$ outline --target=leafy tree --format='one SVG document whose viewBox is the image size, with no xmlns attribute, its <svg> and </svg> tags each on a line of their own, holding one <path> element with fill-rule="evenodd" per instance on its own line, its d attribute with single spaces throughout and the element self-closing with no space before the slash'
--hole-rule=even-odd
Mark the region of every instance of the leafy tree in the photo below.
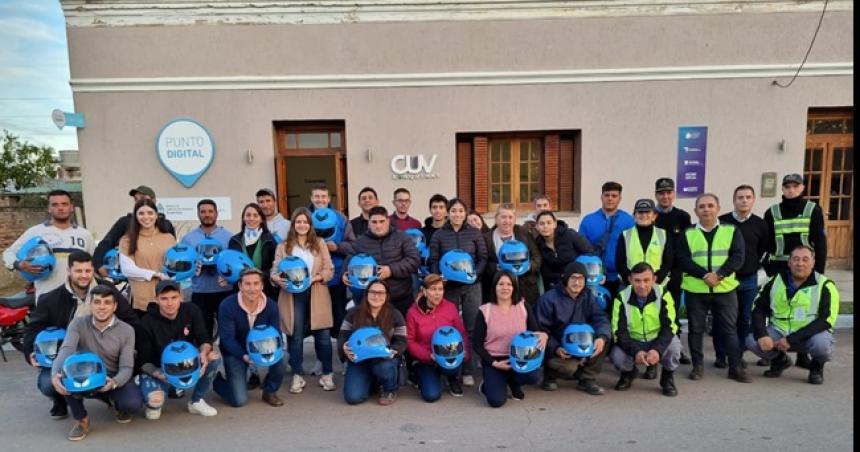
<svg viewBox="0 0 860 452">
<path fill-rule="evenodd" d="M 36 186 L 48 179 L 56 177 L 59 165 L 53 149 L 48 146 L 37 146 L 25 141 L 20 141 L 18 137 L 4 129 L 0 140 L 3 144 L 0 156 L 0 190 L 13 187 L 17 190 Z"/>
</svg>

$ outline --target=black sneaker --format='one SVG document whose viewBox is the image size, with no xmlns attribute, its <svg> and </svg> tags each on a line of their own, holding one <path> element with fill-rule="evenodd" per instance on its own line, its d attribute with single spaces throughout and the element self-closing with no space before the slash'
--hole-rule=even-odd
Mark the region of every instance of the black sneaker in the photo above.
<svg viewBox="0 0 860 452">
<path fill-rule="evenodd" d="M 453 377 L 448 379 L 449 392 L 451 396 L 456 397 L 462 397 L 464 393 L 461 385 L 457 377 Z"/>
<path fill-rule="evenodd" d="M 257 373 L 252 373 L 250 377 L 247 382 L 247 389 L 250 390 L 254 390 L 259 388 L 260 386 L 260 380 L 259 375 L 255 374 Z"/>
<path fill-rule="evenodd" d="M 682 351 L 680 355 L 679 362 L 680 364 L 687 365 L 691 364 L 692 362 L 689 356 L 687 356 L 685 352 Z"/>
<path fill-rule="evenodd" d="M 60 420 L 66 418 L 68 415 L 68 410 L 67 405 L 64 400 L 62 402 L 56 401 L 54 402 L 53 406 L 50 411 L 50 416 L 52 420 Z"/>
<path fill-rule="evenodd" d="M 510 390 L 511 398 L 514 400 L 522 401 L 525 397 L 525 394 L 522 389 L 520 385 L 513 385 L 515 386 L 510 386 Z"/>
<path fill-rule="evenodd" d="M 604 391 L 603 388 L 596 384 L 594 380 L 590 379 L 580 379 L 576 387 L 577 389 L 592 395 L 598 396 L 599 395 L 603 395 Z"/>
</svg>

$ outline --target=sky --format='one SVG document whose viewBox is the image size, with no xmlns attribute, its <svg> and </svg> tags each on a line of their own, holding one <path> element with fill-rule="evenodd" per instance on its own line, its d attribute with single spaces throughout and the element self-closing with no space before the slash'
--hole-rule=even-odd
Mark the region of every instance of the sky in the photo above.
<svg viewBox="0 0 860 452">
<path fill-rule="evenodd" d="M 57 150 L 78 150 L 76 129 L 68 127 L 58 130 L 51 119 L 51 113 L 56 107 L 66 112 L 74 112 L 71 89 L 68 83 L 70 76 L 64 17 L 58 0 L 0 0 L 0 130 L 6 129 L 22 139 L 36 145 L 48 145 Z"/>
</svg>

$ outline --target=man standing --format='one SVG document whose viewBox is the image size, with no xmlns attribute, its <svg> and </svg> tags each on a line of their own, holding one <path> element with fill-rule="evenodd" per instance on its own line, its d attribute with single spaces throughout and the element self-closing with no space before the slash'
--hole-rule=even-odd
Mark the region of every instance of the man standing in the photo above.
<svg viewBox="0 0 860 452">
<path fill-rule="evenodd" d="M 232 288 L 228 284 L 219 282 L 219 275 L 214 265 L 204 266 L 198 264 L 199 271 L 192 279 L 192 292 L 191 301 L 201 310 L 206 330 L 210 338 L 214 333 L 214 325 L 221 301 L 232 292 Z M 197 215 L 201 225 L 184 236 L 180 242 L 194 249 L 205 238 L 211 238 L 217 240 L 221 245 L 222 250 L 227 249 L 229 241 L 233 233 L 217 224 L 218 210 L 215 201 L 208 199 L 201 199 L 197 205 Z M 269 198 L 269 196 L 264 194 L 261 198 Z M 261 197 L 258 191 L 258 201 Z M 278 213 L 277 218 L 283 218 Z"/>
<path fill-rule="evenodd" d="M 266 218 L 268 228 L 277 243 L 285 240 L 290 228 L 290 221 L 282 216 L 278 211 L 277 200 L 276 196 L 273 190 L 266 188 L 262 188 L 255 193 L 257 203 L 261 208 Z"/>
<path fill-rule="evenodd" d="M 547 194 L 541 194 L 534 198 L 534 211 L 528 214 L 523 224 L 534 240 L 539 234 L 535 228 L 536 226 L 536 218 L 539 213 L 543 211 L 552 211 L 551 206 L 551 200 Z"/>
<path fill-rule="evenodd" d="M 356 237 L 363 235 L 368 230 L 369 214 L 370 209 L 380 204 L 379 203 L 377 192 L 371 187 L 364 187 L 359 192 L 358 197 L 358 201 L 361 212 L 358 216 L 350 220 L 353 232 Z"/>
<path fill-rule="evenodd" d="M 682 286 L 686 302 L 689 325 L 688 341 L 692 356 L 693 368 L 689 375 L 690 380 L 703 379 L 703 337 L 705 330 L 705 317 L 709 308 L 717 320 L 715 324 L 715 335 L 722 335 L 729 366 L 728 377 L 737 381 L 746 383 L 752 382 L 740 364 L 739 344 L 736 333 L 737 307 L 737 296 L 735 289 L 739 286 L 734 274 L 744 263 L 744 246 L 742 234 L 734 226 L 718 224 L 719 200 L 715 194 L 707 193 L 695 198 L 695 213 L 698 218 L 698 225 L 686 229 L 678 254 L 683 273 Z"/>
<path fill-rule="evenodd" d="M 834 340 L 832 333 L 838 314 L 839 304 L 839 294 L 834 283 L 825 276 L 812 270 L 816 267 L 814 251 L 811 246 L 799 245 L 792 250 L 788 264 L 790 270 L 773 276 L 763 287 L 755 302 L 752 316 L 753 332 L 747 339 L 747 347 L 755 354 L 770 361 L 770 369 L 764 373 L 764 377 L 777 378 L 792 364 L 786 352 L 793 351 L 811 354 L 808 378 L 810 384 L 823 384 L 823 365 L 831 359 Z"/>
<path fill-rule="evenodd" d="M 822 209 L 817 204 L 801 197 L 805 187 L 802 176 L 798 174 L 788 174 L 782 180 L 782 202 L 773 205 L 764 213 L 764 220 L 767 224 L 769 233 L 767 247 L 768 256 L 764 267 L 769 277 L 784 272 L 788 267 L 788 256 L 785 252 L 799 245 L 811 246 L 815 251 L 816 258 L 815 271 L 823 274 L 826 266 L 827 248 L 827 243 Z"/>
<path fill-rule="evenodd" d="M 422 226 L 420 221 L 408 215 L 408 211 L 411 206 L 411 193 L 405 188 L 402 187 L 395 190 L 393 196 L 393 203 L 395 210 L 390 217 L 392 225 L 399 231 L 404 231 L 411 228 L 420 229 Z"/>
<path fill-rule="evenodd" d="M 603 184 L 601 191 L 601 208 L 585 216 L 580 223 L 580 231 L 596 249 L 596 254 L 601 257 L 606 270 L 606 281 L 603 285 L 610 293 L 613 298 L 617 293 L 620 283 L 616 260 L 616 249 L 621 232 L 633 227 L 635 222 L 632 216 L 624 210 L 619 209 L 621 199 L 622 187 L 619 183 L 610 181 Z"/>
<path fill-rule="evenodd" d="M 53 190 L 48 195 L 48 211 L 50 218 L 44 222 L 29 228 L 8 248 L 3 252 L 3 260 L 7 268 L 29 273 L 36 274 L 42 271 L 42 267 L 32 265 L 26 260 L 17 261 L 16 253 L 30 238 L 41 237 L 50 247 L 56 260 L 55 267 L 48 277 L 34 281 L 36 301 L 42 295 L 62 285 L 67 281 L 68 269 L 65 263 L 70 253 L 80 250 L 92 253 L 94 246 L 94 239 L 89 231 L 75 224 L 71 220 L 74 209 L 70 193 L 63 190 Z"/>
<path fill-rule="evenodd" d="M 448 208 L 447 210 L 448 199 L 444 196 L 437 193 L 432 196 L 429 201 L 428 206 L 431 215 L 425 219 L 422 231 L 425 237 L 426 243 L 430 243 L 433 234 L 444 226 L 447 220 Z"/>
</svg>

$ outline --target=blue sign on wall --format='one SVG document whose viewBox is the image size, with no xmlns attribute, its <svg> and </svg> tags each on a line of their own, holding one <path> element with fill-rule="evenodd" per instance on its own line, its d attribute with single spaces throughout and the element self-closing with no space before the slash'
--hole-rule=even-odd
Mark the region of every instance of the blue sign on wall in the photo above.
<svg viewBox="0 0 860 452">
<path fill-rule="evenodd" d="M 694 198 L 704 193 L 705 183 L 707 132 L 707 126 L 683 126 L 678 128 L 678 144 L 677 179 L 676 193 L 679 198 Z"/>
<path fill-rule="evenodd" d="M 191 188 L 209 167 L 214 159 L 215 148 L 214 143 L 207 129 L 192 119 L 180 118 L 170 122 L 162 128 L 157 137 L 156 149 L 159 160 L 168 172 L 187 188 Z"/>
</svg>

